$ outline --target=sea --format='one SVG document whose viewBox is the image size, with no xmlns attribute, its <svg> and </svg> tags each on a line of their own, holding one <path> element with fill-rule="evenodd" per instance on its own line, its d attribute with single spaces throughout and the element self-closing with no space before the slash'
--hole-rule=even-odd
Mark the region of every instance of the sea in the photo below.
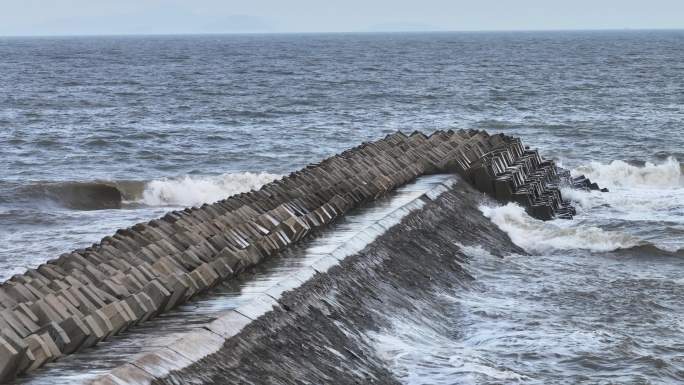
<svg viewBox="0 0 684 385">
<path fill-rule="evenodd" d="M 563 189 L 564 196 L 574 202 L 579 213 L 574 220 L 537 221 L 515 205 L 482 204 L 480 211 L 528 253 L 501 258 L 476 245 L 461 245 L 471 258 L 465 268 L 475 279 L 471 285 L 443 295 L 451 310 L 449 328 L 399 319 L 389 329 L 369 334 L 378 352 L 402 384 L 671 384 L 684 382 L 684 181 L 681 162 L 684 158 L 684 30 L 627 31 L 480 32 L 77 37 L 0 37 L 0 281 L 75 249 L 84 248 L 122 227 L 161 216 L 169 210 L 211 202 L 251 189 L 358 144 L 400 131 L 470 128 L 517 136 L 576 175 L 583 174 L 610 190 L 606 193 Z"/>
</svg>

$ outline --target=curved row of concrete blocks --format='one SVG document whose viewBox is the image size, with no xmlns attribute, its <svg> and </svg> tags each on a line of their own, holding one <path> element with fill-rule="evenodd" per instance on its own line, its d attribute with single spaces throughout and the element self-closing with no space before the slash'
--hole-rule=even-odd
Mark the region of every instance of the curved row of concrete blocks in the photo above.
<svg viewBox="0 0 684 385">
<path fill-rule="evenodd" d="M 363 144 L 265 185 L 259 190 L 233 196 L 221 201 L 170 213 L 161 218 L 120 230 L 91 247 L 65 254 L 21 275 L 16 275 L 0 286 L 0 383 L 63 356 L 84 349 L 181 304 L 216 284 L 274 254 L 351 209 L 380 196 L 425 174 L 443 172 L 459 172 L 480 189 L 502 199 L 517 200 L 536 211 L 536 206 L 544 206 L 547 213 L 561 212 L 565 206 L 554 184 L 554 166 L 522 147 L 519 140 L 502 135 L 490 135 L 483 131 L 438 131 L 429 136 L 416 132 L 408 136 L 401 133 L 392 134 L 379 141 Z"/>
<path fill-rule="evenodd" d="M 469 181 L 478 189 L 502 201 L 511 201 L 516 202 L 525 207 L 530 215 L 538 219 L 547 220 L 557 217 L 571 219 L 575 214 L 575 209 L 571 204 L 563 200 L 559 186 L 561 180 L 555 164 L 552 160 L 544 160 L 537 151 L 524 148 L 519 138 L 502 137 L 505 143 L 486 154 L 464 171 L 468 176 Z"/>
</svg>

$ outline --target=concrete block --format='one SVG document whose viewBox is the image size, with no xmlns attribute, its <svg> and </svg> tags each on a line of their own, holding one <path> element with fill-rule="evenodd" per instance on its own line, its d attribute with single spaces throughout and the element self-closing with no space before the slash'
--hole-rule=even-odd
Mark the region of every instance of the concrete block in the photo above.
<svg viewBox="0 0 684 385">
<path fill-rule="evenodd" d="M 72 292 L 80 304 L 79 309 L 83 306 L 88 310 L 94 309 L 98 309 L 105 305 L 105 301 L 97 294 L 92 290 L 97 288 L 90 286 L 84 285 L 73 291 Z M 86 312 L 83 309 L 82 312 Z"/>
<path fill-rule="evenodd" d="M 38 335 L 44 342 L 49 352 L 50 357 L 49 361 L 54 361 L 61 357 L 62 355 L 57 345 L 50 335 L 46 332 Z"/>
<path fill-rule="evenodd" d="M 12 308 L 17 305 L 17 301 L 5 292 L 4 287 L 0 287 L 0 308 Z"/>
<path fill-rule="evenodd" d="M 99 298 L 97 303 L 92 302 L 80 289 L 81 288 L 73 287 L 67 290 L 77 303 L 76 307 L 83 313 L 86 314 L 96 310 L 102 306 L 104 306 L 104 304 Z"/>
<path fill-rule="evenodd" d="M 140 282 L 141 288 L 149 281 L 145 275 L 136 267 L 135 266 L 131 266 L 127 272 L 125 273 L 136 279 L 136 280 L 139 284 Z"/>
<path fill-rule="evenodd" d="M 277 301 L 280 299 L 285 292 L 296 289 L 302 285 L 301 281 L 294 278 L 286 278 L 264 292 L 264 293 L 272 298 Z"/>
<path fill-rule="evenodd" d="M 25 273 L 26 276 L 30 277 L 35 280 L 39 281 L 41 285 L 48 285 L 52 280 L 47 277 L 43 275 L 38 271 L 34 269 L 28 269 Z"/>
<path fill-rule="evenodd" d="M 167 346 L 169 349 L 174 351 L 187 358 L 194 363 L 209 355 L 214 353 L 221 349 L 226 340 L 217 334 L 204 329 L 195 329 L 197 330 L 185 334 L 179 339 Z"/>
<path fill-rule="evenodd" d="M 45 301 L 57 312 L 62 319 L 65 319 L 72 315 L 81 315 L 66 299 L 60 298 L 53 294 L 45 296 Z"/>
<path fill-rule="evenodd" d="M 229 244 L 226 238 L 221 234 L 217 234 L 209 238 L 208 240 L 216 250 L 221 250 L 227 246 Z"/>
<path fill-rule="evenodd" d="M 106 338 L 113 329 L 112 325 L 106 321 L 99 315 L 93 314 L 83 317 L 82 322 L 88 329 L 90 333 L 86 339 L 81 344 L 79 350 L 94 346 L 95 345 Z"/>
<path fill-rule="evenodd" d="M 21 373 L 26 370 L 30 366 L 33 361 L 32 356 L 28 351 L 28 346 L 26 342 L 18 335 L 12 331 L 8 329 L 4 329 L 0 331 L 0 337 L 10 344 L 13 349 L 18 352 L 18 356 L 16 362 L 16 373 Z"/>
<path fill-rule="evenodd" d="M 425 196 L 434 201 L 435 200 L 443 193 L 448 191 L 448 188 L 445 186 L 440 184 L 434 188 L 425 193 Z"/>
<path fill-rule="evenodd" d="M 277 302 L 272 298 L 265 294 L 259 294 L 254 297 L 248 300 L 243 304 L 237 307 L 235 311 L 253 320 L 257 319 L 262 315 L 274 309 L 273 308 L 278 306 Z"/>
<path fill-rule="evenodd" d="M 303 283 L 307 282 L 309 280 L 314 277 L 317 273 L 317 271 L 310 267 L 306 267 L 298 270 L 293 274 L 290 277 L 294 279 L 298 280 Z"/>
<path fill-rule="evenodd" d="M 68 286 L 63 289 L 56 292 L 55 291 L 55 296 L 63 302 L 65 301 L 68 302 L 70 311 L 71 307 L 76 307 L 77 309 L 80 305 L 80 304 L 74 295 L 68 290 L 72 287 Z"/>
<path fill-rule="evenodd" d="M 143 247 L 137 252 L 136 256 L 145 262 L 152 264 L 153 263 L 157 260 L 158 256 L 153 253 L 148 247 Z"/>
<path fill-rule="evenodd" d="M 220 278 L 219 274 L 215 271 L 210 263 L 204 263 L 198 267 L 195 271 L 202 275 L 203 279 L 208 283 L 208 287 L 213 287 L 219 282 Z"/>
<path fill-rule="evenodd" d="M 112 376 L 117 379 L 120 383 L 130 385 L 148 385 L 152 383 L 155 378 L 149 373 L 132 364 L 127 363 L 117 367 L 109 372 L 108 374 Z"/>
<path fill-rule="evenodd" d="M 14 309 L 15 311 L 19 311 L 25 315 L 27 317 L 33 322 L 37 324 L 39 323 L 39 319 L 35 313 L 30 309 L 28 305 L 23 303 L 18 303 Z"/>
<path fill-rule="evenodd" d="M 37 270 L 40 274 L 44 276 L 50 280 L 58 280 L 62 279 L 66 275 L 58 266 L 49 264 L 43 264 L 38 267 Z"/>
<path fill-rule="evenodd" d="M 38 325 L 43 325 L 52 322 L 61 322 L 64 318 L 44 300 L 41 299 L 31 304 L 29 308 L 39 319 Z"/>
<path fill-rule="evenodd" d="M 80 318 L 74 317 L 70 317 L 60 323 L 59 325 L 69 338 L 69 342 L 63 345 L 60 350 L 64 354 L 70 354 L 80 349 L 82 344 L 89 338 L 92 333 L 88 327 Z"/>
<path fill-rule="evenodd" d="M 85 270 L 84 271 L 84 275 L 92 282 L 100 282 L 105 280 L 108 278 L 107 275 L 98 269 L 92 266 L 86 266 Z"/>
<path fill-rule="evenodd" d="M 166 377 L 170 372 L 178 370 L 191 365 L 193 362 L 188 358 L 179 353 L 165 347 L 161 347 L 152 352 L 143 354 L 132 361 L 132 364 L 159 379 Z"/>
<path fill-rule="evenodd" d="M 130 295 L 130 293 L 127 288 L 111 279 L 107 279 L 100 282 L 100 288 L 108 293 L 114 297 L 120 299 Z"/>
<path fill-rule="evenodd" d="M 195 254 L 203 262 L 209 262 L 213 260 L 216 254 L 211 247 L 208 242 L 202 242 L 193 246 L 188 250 Z"/>
<path fill-rule="evenodd" d="M 233 310 L 229 310 L 204 327 L 212 332 L 221 336 L 226 339 L 230 338 L 236 335 L 253 320 Z"/>
<path fill-rule="evenodd" d="M 18 322 L 20 322 L 23 327 L 29 331 L 29 334 L 36 332 L 39 328 L 38 324 L 35 323 L 31 318 L 18 308 L 12 310 L 14 315 Z"/>
<path fill-rule="evenodd" d="M 212 267 L 216 272 L 219 276 L 221 280 L 223 280 L 233 275 L 233 271 L 226 260 L 223 258 L 218 258 L 210 263 Z"/>
<path fill-rule="evenodd" d="M 108 373 L 104 374 L 88 380 L 84 383 L 87 385 L 130 385 L 123 382 L 118 378 Z"/>
<path fill-rule="evenodd" d="M 3 286 L 5 293 L 16 303 L 20 303 L 36 301 L 40 298 L 35 295 L 27 288 L 23 284 L 11 281 L 7 281 Z"/>
<path fill-rule="evenodd" d="M 212 286 L 213 282 L 209 276 L 205 275 L 203 271 L 198 268 L 189 273 L 189 276 L 197 283 L 199 287 L 199 291 L 202 292 L 206 290 Z"/>
<path fill-rule="evenodd" d="M 291 242 L 289 238 L 282 230 L 277 229 L 267 236 L 268 240 L 276 245 L 278 250 L 281 250 L 287 247 Z"/>
<path fill-rule="evenodd" d="M 134 295 L 138 301 L 141 305 L 143 307 L 147 310 L 145 314 L 138 322 L 144 322 L 148 320 L 157 314 L 158 309 L 155 308 L 153 302 L 149 296 L 145 293 L 140 292 Z"/>
<path fill-rule="evenodd" d="M 164 308 L 168 300 L 171 296 L 171 293 L 157 280 L 152 280 L 143 288 L 142 292 L 146 294 L 152 301 L 156 309 L 160 310 Z"/>
<path fill-rule="evenodd" d="M 69 336 L 63 328 L 56 322 L 51 322 L 47 324 L 42 326 L 38 333 L 46 342 L 53 352 L 54 357 L 59 357 L 64 351 L 66 355 L 65 350 L 73 345 L 73 344 Z M 59 354 L 54 354 L 54 350 L 51 344 L 54 344 Z M 45 339 L 49 336 L 49 341 Z"/>
<path fill-rule="evenodd" d="M 142 281 L 138 279 L 135 274 L 129 273 L 121 273 L 116 277 L 114 279 L 115 281 L 125 287 L 128 292 L 132 294 L 133 293 L 139 292 L 147 281 Z"/>
<path fill-rule="evenodd" d="M 96 285 L 92 285 L 85 288 L 89 289 L 92 293 L 92 294 L 96 296 L 101 299 L 102 302 L 106 304 L 109 303 L 116 302 L 118 299 L 112 295 L 103 290 L 99 289 Z"/>
<path fill-rule="evenodd" d="M 144 263 L 137 266 L 138 270 L 144 275 L 145 279 L 145 281 L 149 282 L 159 277 L 159 275 L 153 272 L 149 264 L 148 263 Z"/>
<path fill-rule="evenodd" d="M 257 239 L 253 242 L 254 246 L 258 248 L 262 254 L 269 257 L 275 255 L 279 250 L 278 245 L 274 244 L 268 236 L 266 236 Z"/>
<path fill-rule="evenodd" d="M 236 253 L 238 257 L 241 261 L 245 268 L 252 266 L 260 262 L 263 258 L 263 256 L 259 250 L 254 245 L 250 245 L 246 248 L 238 251 Z"/>
<path fill-rule="evenodd" d="M 7 327 L 12 329 L 16 333 L 22 337 L 25 337 L 32 332 L 19 320 L 11 309 L 5 309 L 0 312 L 0 323 L 4 321 L 7 326 L 3 325 L 3 328 Z"/>
<path fill-rule="evenodd" d="M 294 241 L 298 241 L 304 237 L 309 231 L 310 227 L 304 220 L 297 217 L 291 217 L 286 220 L 282 223 L 282 227 L 285 232 L 290 240 Z"/>
<path fill-rule="evenodd" d="M 85 271 L 74 270 L 72 271 L 71 272 L 71 276 L 78 280 L 82 285 L 94 285 L 93 281 L 85 272 Z M 69 277 L 65 277 L 66 280 Z"/>
<path fill-rule="evenodd" d="M 6 383 L 12 380 L 16 377 L 18 369 L 18 365 L 20 358 L 20 352 L 16 350 L 13 346 L 2 337 L 0 337 L 0 383 Z"/>
<path fill-rule="evenodd" d="M 131 322 L 129 315 L 126 311 L 122 309 L 118 302 L 117 302 L 106 305 L 94 313 L 102 318 L 108 320 L 112 327 L 112 329 L 109 335 L 115 335 L 119 333 L 127 328 Z"/>
<path fill-rule="evenodd" d="M 132 314 L 133 319 L 132 323 L 133 325 L 137 324 L 143 320 L 143 319 L 148 313 L 150 311 L 144 303 L 143 304 L 137 295 L 131 295 L 123 300 Z"/>
<path fill-rule="evenodd" d="M 186 274 L 174 274 L 164 278 L 164 286 L 171 294 L 165 305 L 163 310 L 166 311 L 170 310 L 183 303 L 194 293 L 188 295 L 188 291 L 192 290 L 191 285 L 185 278 Z"/>
<path fill-rule="evenodd" d="M 186 272 L 194 270 L 195 268 L 203 263 L 203 260 L 197 254 L 195 248 L 190 248 L 178 254 L 175 254 L 174 257 L 184 269 Z"/>
<path fill-rule="evenodd" d="M 173 274 L 183 273 L 186 271 L 175 261 L 169 257 L 163 257 L 158 259 L 155 263 L 151 265 L 151 269 L 160 276 L 167 276 Z"/>
<path fill-rule="evenodd" d="M 27 371 L 31 371 L 36 369 L 40 367 L 46 363 L 54 360 L 53 355 L 48 346 L 42 338 L 37 334 L 33 334 L 24 339 L 28 347 L 28 352 L 30 352 L 30 357 L 32 361 Z"/>
<path fill-rule="evenodd" d="M 331 268 L 339 264 L 339 262 L 337 259 L 330 256 L 325 256 L 314 262 L 311 266 L 314 270 L 320 273 L 325 273 Z"/>
</svg>

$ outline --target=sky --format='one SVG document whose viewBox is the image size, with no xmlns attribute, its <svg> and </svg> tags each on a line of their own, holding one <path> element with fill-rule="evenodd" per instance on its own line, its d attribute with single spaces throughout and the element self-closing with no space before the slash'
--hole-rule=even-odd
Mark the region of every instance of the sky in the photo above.
<svg viewBox="0 0 684 385">
<path fill-rule="evenodd" d="M 438 0 L 183 0 L 0 0 L 0 35 L 103 35 L 136 34 L 326 32 L 419 31 L 545 30 L 592 29 L 684 29 L 684 0 Z"/>
</svg>

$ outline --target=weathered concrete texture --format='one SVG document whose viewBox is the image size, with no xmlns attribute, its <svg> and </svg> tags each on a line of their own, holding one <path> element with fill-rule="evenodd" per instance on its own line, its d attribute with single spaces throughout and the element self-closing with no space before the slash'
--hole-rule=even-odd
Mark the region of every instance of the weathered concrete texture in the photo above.
<svg viewBox="0 0 684 385">
<path fill-rule="evenodd" d="M 462 182 L 407 217 L 357 254 L 350 257 L 324 274 L 317 274 L 302 286 L 285 293 L 273 310 L 251 323 L 237 317 L 223 321 L 221 329 L 235 327 L 219 350 L 182 369 L 173 370 L 156 378 L 155 384 L 258 384 L 394 384 L 399 383 L 367 340 L 366 331 L 389 327 L 388 315 L 426 320 L 444 317 L 440 309 L 439 293 L 451 291 L 470 278 L 462 268 L 466 258 L 454 242 L 480 245 L 497 254 L 525 253 L 510 242 L 507 236 L 491 224 L 477 209 L 482 196 Z"/>
<path fill-rule="evenodd" d="M 347 212 L 425 174 L 458 172 L 480 190 L 500 199 L 520 202 L 536 217 L 571 216 L 571 209 L 563 202 L 556 184 L 558 180 L 553 162 L 545 161 L 534 151 L 526 150 L 518 139 L 471 130 L 467 131 L 438 131 L 429 136 L 417 132 L 408 136 L 396 133 L 376 142 L 363 144 L 266 185 L 259 190 L 237 195 L 215 203 L 168 213 L 162 218 L 120 230 L 91 247 L 64 254 L 24 274 L 15 276 L 0 286 L 0 336 L 6 351 L 0 358 L 0 383 L 63 356 L 93 345 L 173 308 L 212 288 L 215 284 L 275 254 Z M 323 260 L 317 269 L 326 269 Z"/>
</svg>

